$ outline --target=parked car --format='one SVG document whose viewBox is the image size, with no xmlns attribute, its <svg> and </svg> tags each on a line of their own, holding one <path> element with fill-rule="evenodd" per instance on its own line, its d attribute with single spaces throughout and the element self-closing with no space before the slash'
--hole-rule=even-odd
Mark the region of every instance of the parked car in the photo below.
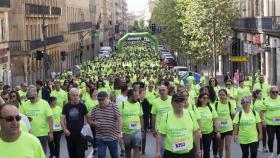
<svg viewBox="0 0 280 158">
<path fill-rule="evenodd" d="M 176 66 L 177 64 L 173 56 L 168 56 L 166 57 L 165 57 L 163 61 L 163 65 L 168 67 L 171 68 Z"/>
<path fill-rule="evenodd" d="M 171 71 L 175 74 L 179 76 L 183 77 L 183 76 L 187 71 L 188 73 L 188 68 L 184 66 L 175 66 Z"/>
</svg>

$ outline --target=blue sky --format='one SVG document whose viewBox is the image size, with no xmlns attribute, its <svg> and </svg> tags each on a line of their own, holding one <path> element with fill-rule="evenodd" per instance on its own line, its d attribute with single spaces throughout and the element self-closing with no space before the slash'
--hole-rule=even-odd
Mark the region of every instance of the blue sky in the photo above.
<svg viewBox="0 0 280 158">
<path fill-rule="evenodd" d="M 144 10 L 144 6 L 146 2 L 147 4 L 148 0 L 126 0 L 128 5 L 128 11 L 131 12 L 136 11 L 140 11 Z"/>
</svg>

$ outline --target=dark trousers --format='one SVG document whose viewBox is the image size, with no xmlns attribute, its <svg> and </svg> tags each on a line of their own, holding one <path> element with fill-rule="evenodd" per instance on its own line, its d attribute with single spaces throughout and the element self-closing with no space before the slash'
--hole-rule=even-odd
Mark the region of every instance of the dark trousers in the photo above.
<svg viewBox="0 0 280 158">
<path fill-rule="evenodd" d="M 263 126 L 262 129 L 262 141 L 263 147 L 266 147 L 267 145 L 267 136 L 266 127 Z"/>
<path fill-rule="evenodd" d="M 50 142 L 49 140 L 48 144 L 50 152 L 50 157 L 53 157 L 54 156 L 58 158 L 60 154 L 60 142 L 63 131 L 61 130 L 62 131 L 57 131 L 53 132 L 53 137 L 54 137 L 53 141 Z"/>
<path fill-rule="evenodd" d="M 43 149 L 43 150 L 46 155 L 47 150 L 48 138 L 48 136 L 41 136 L 36 138 L 40 139 L 39 140 Z"/>
<path fill-rule="evenodd" d="M 252 142 L 254 143 L 246 144 L 240 144 L 242 152 L 242 158 L 249 158 L 249 149 L 250 151 L 251 158 L 257 158 L 258 146 L 258 142 Z"/>
<path fill-rule="evenodd" d="M 211 142 L 213 137 L 213 133 L 209 133 L 211 134 L 204 134 L 202 135 L 201 144 L 201 149 L 203 149 L 203 158 L 210 158 L 210 150 Z"/>
<path fill-rule="evenodd" d="M 141 149 L 142 153 L 145 153 L 146 141 L 146 136 L 147 130 L 145 130 L 143 134 L 142 141 L 142 148 Z"/>
<path fill-rule="evenodd" d="M 216 133 L 214 132 L 212 136 L 212 147 L 213 155 L 218 155 L 218 141 L 216 137 Z"/>
<path fill-rule="evenodd" d="M 194 150 L 192 150 L 188 153 L 184 154 L 176 154 L 171 152 L 167 150 L 165 150 L 163 157 L 164 158 L 194 158 L 195 157 Z"/>
<path fill-rule="evenodd" d="M 92 146 L 93 148 L 97 148 L 96 141 L 96 132 L 94 127 L 92 126 L 90 126 L 92 131 L 93 137 L 93 142 Z"/>
<path fill-rule="evenodd" d="M 269 152 L 272 153 L 273 151 L 273 149 L 274 137 L 276 133 L 277 145 L 277 155 L 280 154 L 280 126 L 276 126 L 266 125 L 266 129 L 268 137 L 268 144 Z"/>
<path fill-rule="evenodd" d="M 85 158 L 85 148 L 86 144 L 84 139 L 82 138 L 80 133 L 75 133 L 71 132 L 70 136 L 66 136 L 67 146 L 68 150 L 69 158 Z"/>
</svg>

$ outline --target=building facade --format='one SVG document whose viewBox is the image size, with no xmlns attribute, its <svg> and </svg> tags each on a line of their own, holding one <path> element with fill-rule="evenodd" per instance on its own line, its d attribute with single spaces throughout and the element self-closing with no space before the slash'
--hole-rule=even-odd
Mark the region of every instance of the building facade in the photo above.
<svg viewBox="0 0 280 158">
<path fill-rule="evenodd" d="M 238 68 L 245 74 L 254 74 L 259 71 L 266 76 L 267 81 L 268 81 L 272 84 L 279 84 L 280 82 L 280 27 L 280 0 L 243 0 L 239 2 L 239 7 L 241 18 L 235 21 L 233 25 L 233 39 L 231 45 L 231 56 L 244 56 L 248 58 L 248 62 L 232 63 L 233 70 Z"/>
<path fill-rule="evenodd" d="M 9 21 L 8 17 L 8 13 L 10 10 L 10 0 L 1 0 L 0 3 L 0 81 L 2 81 L 6 84 L 10 84 L 11 80 L 10 79 L 11 74 L 10 67 L 10 52 L 8 43 L 9 39 L 9 25 L 8 21 Z"/>
<path fill-rule="evenodd" d="M 92 60 L 98 54 L 100 46 L 110 46 L 114 48 L 116 42 L 127 30 L 127 5 L 125 0 L 34 0 L 0 0 L 0 80 L 8 84 L 17 85 L 23 82 L 32 84 L 38 79 L 43 80 L 51 77 L 51 72 L 62 72 L 67 69 L 72 69 L 73 66 L 87 60 Z"/>
</svg>

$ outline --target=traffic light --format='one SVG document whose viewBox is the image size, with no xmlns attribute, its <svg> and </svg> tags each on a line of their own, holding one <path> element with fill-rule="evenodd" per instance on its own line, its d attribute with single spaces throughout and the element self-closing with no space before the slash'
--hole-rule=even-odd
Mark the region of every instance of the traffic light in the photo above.
<svg viewBox="0 0 280 158">
<path fill-rule="evenodd" d="M 36 60 L 42 60 L 43 56 L 43 55 L 42 51 L 36 51 Z"/>
<path fill-rule="evenodd" d="M 61 60 L 64 61 L 66 60 L 66 57 L 67 55 L 65 51 L 61 51 Z"/>
<path fill-rule="evenodd" d="M 153 31 L 151 32 L 155 32 L 156 30 L 156 25 L 154 24 L 152 24 L 151 30 Z"/>
</svg>

